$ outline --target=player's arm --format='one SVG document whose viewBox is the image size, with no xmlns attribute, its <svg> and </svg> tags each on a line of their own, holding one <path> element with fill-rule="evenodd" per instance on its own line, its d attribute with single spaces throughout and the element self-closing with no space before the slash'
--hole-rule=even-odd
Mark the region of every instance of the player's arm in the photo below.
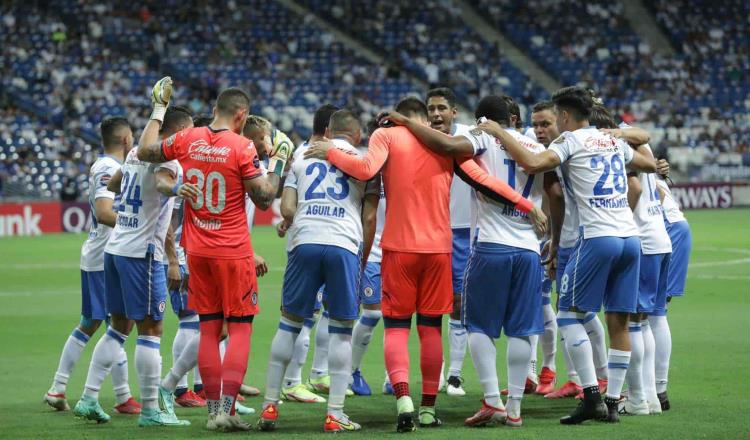
<svg viewBox="0 0 750 440">
<path fill-rule="evenodd" d="M 313 143 L 311 147 L 304 152 L 304 159 L 315 158 L 328 161 L 343 172 L 356 179 L 362 181 L 367 181 L 373 178 L 381 169 L 388 158 L 390 137 L 386 129 L 378 129 L 373 134 L 369 141 L 367 153 L 363 156 L 359 156 L 355 152 L 340 150 L 330 141 L 322 141 Z"/>
<path fill-rule="evenodd" d="M 468 184 L 487 197 L 502 204 L 513 206 L 521 212 L 529 214 L 529 218 L 536 232 L 539 237 L 547 233 L 547 217 L 540 208 L 533 205 L 529 200 L 524 198 L 506 183 L 490 175 L 483 169 L 471 158 L 458 159 L 457 167 L 455 167 L 455 171 L 458 176 Z"/>
<path fill-rule="evenodd" d="M 165 237 L 164 250 L 167 257 L 168 265 L 168 272 L 167 276 L 168 288 L 171 290 L 176 290 L 180 288 L 182 281 L 182 279 L 179 267 L 179 262 L 176 250 L 175 237 L 174 231 L 172 225 L 170 224 Z"/>
<path fill-rule="evenodd" d="M 649 133 L 644 129 L 637 127 L 628 127 L 626 128 L 602 129 L 601 131 L 608 133 L 617 138 L 623 139 L 625 141 L 630 145 L 635 146 L 642 145 L 648 143 L 650 139 Z"/>
<path fill-rule="evenodd" d="M 548 150 L 536 154 L 528 150 L 524 147 L 507 131 L 495 121 L 486 121 L 477 127 L 501 141 L 506 150 L 517 163 L 529 174 L 536 174 L 552 170 L 560 165 L 561 161 L 559 156 L 555 152 Z"/>
<path fill-rule="evenodd" d="M 628 190 L 627 195 L 628 201 L 631 211 L 635 210 L 637 204 L 642 193 L 642 187 L 639 179 L 636 173 L 628 173 Z"/>
<path fill-rule="evenodd" d="M 556 175 L 552 172 L 548 172 L 544 174 L 544 189 L 549 204 L 550 238 L 547 252 L 547 256 L 543 263 L 549 263 L 553 264 L 556 260 L 557 250 L 559 246 L 560 235 L 565 215 L 565 201 L 562 187 Z"/>
<path fill-rule="evenodd" d="M 171 78 L 167 76 L 159 80 L 152 89 L 151 97 L 153 109 L 148 122 L 141 135 L 138 145 L 137 156 L 139 160 L 154 163 L 162 163 L 167 161 L 168 159 L 164 154 L 159 137 L 159 131 L 171 97 L 172 91 L 172 82 Z"/>
<path fill-rule="evenodd" d="M 187 200 L 193 200 L 201 194 L 199 187 L 197 185 L 190 183 L 178 183 L 175 175 L 169 170 L 165 168 L 160 168 L 156 172 L 157 191 L 168 197 L 177 196 Z"/>
<path fill-rule="evenodd" d="M 288 186 L 284 188 L 282 195 L 280 208 L 280 212 L 284 220 L 288 225 L 292 224 L 295 216 L 298 202 L 298 197 L 296 188 Z"/>
<path fill-rule="evenodd" d="M 420 142 L 436 153 L 449 156 L 460 157 L 469 157 L 475 155 L 475 151 L 471 142 L 465 136 L 451 136 L 422 124 L 415 120 L 404 116 L 397 112 L 393 111 L 388 111 L 379 115 L 382 121 L 386 119 L 398 125 L 402 125 L 409 129 Z"/>
<path fill-rule="evenodd" d="M 374 240 L 377 224 L 377 210 L 380 198 L 379 194 L 367 194 L 364 199 L 362 210 L 363 242 L 362 267 L 364 267 L 369 256 Z"/>
<path fill-rule="evenodd" d="M 252 201 L 259 209 L 264 210 L 268 209 L 275 199 L 281 179 L 279 175 L 275 173 L 269 173 L 263 176 L 243 180 L 244 189 L 250 197 Z"/>
<path fill-rule="evenodd" d="M 106 197 L 100 197 L 95 199 L 95 205 L 96 219 L 98 223 L 103 224 L 110 227 L 115 227 L 117 216 L 117 214 L 113 207 L 113 199 Z"/>
<path fill-rule="evenodd" d="M 118 169 L 108 182 L 107 186 L 107 190 L 116 194 L 121 194 L 121 183 L 123 175 L 121 170 Z"/>
<path fill-rule="evenodd" d="M 657 166 L 653 155 L 650 150 L 642 145 L 632 148 L 633 157 L 631 161 L 627 163 L 627 169 L 635 171 L 649 173 L 653 173 L 657 171 Z"/>
<path fill-rule="evenodd" d="M 251 142 L 249 147 L 242 152 L 239 165 L 245 191 L 249 196 L 252 201 L 259 209 L 264 210 L 268 209 L 275 199 L 279 189 L 286 164 L 292 152 L 290 143 L 279 144 L 269 157 L 269 162 L 268 171 L 264 176 L 258 157 L 257 152 Z"/>
</svg>

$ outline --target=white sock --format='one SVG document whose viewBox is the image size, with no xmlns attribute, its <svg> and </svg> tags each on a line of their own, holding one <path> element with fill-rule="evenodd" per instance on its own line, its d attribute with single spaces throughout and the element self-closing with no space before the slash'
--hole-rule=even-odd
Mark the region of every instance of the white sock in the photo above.
<svg viewBox="0 0 750 440">
<path fill-rule="evenodd" d="M 306 361 L 309 350 L 310 340 L 310 332 L 315 323 L 315 319 L 305 319 L 300 332 L 295 341 L 292 359 L 287 366 L 283 381 L 283 388 L 289 388 L 301 384 L 302 369 Z"/>
<path fill-rule="evenodd" d="M 192 315 L 192 316 L 180 318 L 178 327 L 172 346 L 172 365 L 174 366 L 183 351 L 191 339 L 199 333 L 199 319 L 197 315 Z M 186 373 L 184 376 L 180 378 L 176 386 L 176 389 L 188 389 L 188 378 Z"/>
<path fill-rule="evenodd" d="M 63 348 L 60 358 L 58 367 L 54 377 L 53 386 L 56 393 L 65 393 L 68 380 L 90 338 L 89 336 L 76 327 L 68 338 Z"/>
<path fill-rule="evenodd" d="M 508 395 L 507 408 L 508 416 L 514 418 L 520 417 L 521 405 L 521 400 L 523 396 L 525 385 L 528 366 L 532 355 L 531 337 L 509 337 L 507 345 L 508 387 Z"/>
<path fill-rule="evenodd" d="M 223 362 L 224 357 L 226 352 L 229 337 L 228 336 L 221 340 L 219 346 L 220 356 Z"/>
<path fill-rule="evenodd" d="M 291 360 L 293 355 L 296 340 L 303 326 L 303 322 L 294 322 L 281 316 L 279 324 L 279 327 L 271 343 L 271 352 L 267 374 L 266 389 L 263 408 L 270 404 L 276 404 L 280 396 L 280 388 L 282 384 L 283 375 L 287 365 Z"/>
<path fill-rule="evenodd" d="M 118 354 L 114 362 L 111 367 L 112 382 L 117 404 L 118 406 L 131 398 L 131 391 L 129 385 L 129 380 L 128 361 L 127 354 L 122 345 Z"/>
<path fill-rule="evenodd" d="M 370 342 L 374 329 L 382 316 L 381 310 L 372 310 L 364 309 L 361 316 L 354 326 L 352 337 L 352 371 L 359 370 L 365 353 Z"/>
<path fill-rule="evenodd" d="M 655 377 L 655 342 L 648 319 L 641 321 L 641 325 L 644 348 L 643 363 L 643 369 L 642 374 L 644 391 L 646 400 L 650 402 L 658 402 L 658 398 L 656 390 Z"/>
<path fill-rule="evenodd" d="M 553 371 L 556 371 L 556 359 L 557 327 L 556 315 L 550 303 L 543 306 L 544 320 L 544 332 L 541 336 L 541 342 L 543 354 L 543 366 Z"/>
<path fill-rule="evenodd" d="M 496 367 L 496 348 L 493 340 L 488 336 L 482 333 L 469 333 L 468 339 L 470 348 L 470 352 L 484 395 L 485 402 L 489 405 L 498 408 L 505 408 L 501 400 Z M 524 369 L 524 382 L 525 378 L 527 362 Z"/>
<path fill-rule="evenodd" d="M 337 418 L 343 417 L 343 411 L 345 398 L 351 374 L 352 354 L 352 330 L 353 322 L 349 321 L 341 321 L 330 319 L 329 332 L 330 336 L 328 356 L 328 363 L 331 380 L 328 402 L 328 413 Z"/>
<path fill-rule="evenodd" d="M 580 386 L 581 384 L 580 379 L 574 365 L 566 346 L 565 339 L 562 335 L 562 331 L 560 331 L 561 336 L 560 340 L 562 349 L 564 356 L 563 356 L 568 376 L 568 380 L 573 382 Z"/>
<path fill-rule="evenodd" d="M 623 351 L 609 348 L 609 355 L 608 369 L 609 375 L 606 397 L 619 400 L 625 379 L 626 373 L 631 360 L 631 352 Z"/>
<path fill-rule="evenodd" d="M 607 371 L 608 357 L 607 353 L 605 329 L 597 314 L 589 311 L 585 316 L 583 324 L 591 342 L 594 364 L 596 371 L 597 379 L 607 379 Z"/>
<path fill-rule="evenodd" d="M 462 367 L 465 356 L 468 339 L 468 334 L 467 330 L 462 324 L 460 320 L 449 319 L 449 336 L 450 358 L 448 377 L 454 376 L 459 377 L 461 376 Z"/>
<path fill-rule="evenodd" d="M 655 377 L 657 393 L 667 392 L 668 376 L 670 359 L 672 348 L 672 341 L 670 328 L 666 316 L 649 316 L 649 321 L 655 342 Z"/>
<path fill-rule="evenodd" d="M 89 367 L 85 386 L 83 396 L 98 399 L 98 395 L 102 384 L 109 373 L 113 364 L 123 349 L 123 345 L 127 336 L 118 332 L 110 327 L 108 327 L 105 333 L 98 341 L 94 349 Z"/>
<path fill-rule="evenodd" d="M 531 356 L 528 365 L 528 376 L 533 378 L 537 378 L 537 351 L 539 340 L 539 335 L 530 335 L 529 339 L 531 347 Z"/>
<path fill-rule="evenodd" d="M 327 312 L 323 312 L 316 329 L 315 345 L 314 350 L 313 361 L 310 375 L 312 379 L 319 379 L 328 375 L 328 360 L 329 338 L 329 318 Z"/>
<path fill-rule="evenodd" d="M 585 313 L 580 313 L 564 311 L 558 313 L 558 328 L 565 340 L 566 347 L 569 354 L 581 381 L 581 386 L 585 388 L 598 385 L 594 365 L 591 342 L 584 327 L 581 323 Z"/>
<path fill-rule="evenodd" d="M 151 336 L 139 335 L 136 343 L 135 358 L 136 370 L 138 375 L 140 388 L 142 405 L 144 409 L 158 409 L 158 388 L 160 380 L 161 370 L 160 337 L 156 336 Z"/>
<path fill-rule="evenodd" d="M 187 388 L 187 382 L 186 378 L 188 372 L 196 367 L 198 359 L 198 352 L 200 341 L 200 333 L 190 335 L 186 335 L 189 337 L 179 356 L 174 362 L 170 370 L 161 381 L 161 386 L 173 393 L 178 388 L 179 388 L 184 379 L 185 388 Z"/>
<path fill-rule="evenodd" d="M 628 383 L 628 399 L 637 404 L 643 403 L 646 399 L 643 381 L 644 341 L 640 322 L 629 322 L 629 333 L 631 348 L 631 356 L 626 376 Z"/>
</svg>

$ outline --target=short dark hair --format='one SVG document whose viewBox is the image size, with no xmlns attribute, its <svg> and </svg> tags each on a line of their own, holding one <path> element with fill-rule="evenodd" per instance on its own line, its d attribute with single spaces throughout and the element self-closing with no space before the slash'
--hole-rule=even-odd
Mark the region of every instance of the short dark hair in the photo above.
<svg viewBox="0 0 750 440">
<path fill-rule="evenodd" d="M 187 123 L 188 121 L 192 122 L 192 111 L 185 107 L 176 105 L 174 105 L 167 108 L 160 130 L 160 134 L 167 133 L 171 134 L 177 132 L 180 126 Z"/>
<path fill-rule="evenodd" d="M 313 135 L 321 136 L 325 134 L 325 131 L 329 124 L 331 117 L 339 108 L 332 104 L 328 103 L 323 105 L 316 110 L 314 114 L 313 121 Z"/>
<path fill-rule="evenodd" d="M 403 99 L 396 105 L 395 110 L 400 113 L 407 117 L 418 116 L 418 117 L 427 118 L 428 116 L 428 111 L 426 105 L 420 99 L 416 97 L 411 96 Z"/>
<path fill-rule="evenodd" d="M 102 145 L 106 148 L 117 146 L 119 145 L 119 138 L 121 135 L 122 130 L 127 129 L 132 131 L 132 127 L 125 117 L 116 116 L 114 117 L 110 117 L 103 120 L 100 125 L 100 132 L 102 141 Z"/>
<path fill-rule="evenodd" d="M 591 112 L 593 105 L 591 94 L 587 89 L 579 86 L 568 86 L 560 89 L 553 94 L 552 100 L 556 106 L 570 112 L 576 120 L 583 120 L 588 118 Z"/>
<path fill-rule="evenodd" d="M 379 127 L 378 119 L 376 118 L 371 118 L 367 123 L 366 127 L 367 131 L 368 137 L 372 136 L 372 135 L 376 129 L 377 130 Z"/>
<path fill-rule="evenodd" d="M 233 87 L 222 91 L 217 98 L 216 105 L 217 112 L 223 115 L 228 116 L 234 115 L 237 111 L 246 110 L 249 112 L 250 106 L 250 99 L 248 94 L 239 88 Z"/>
<path fill-rule="evenodd" d="M 602 105 L 596 104 L 592 107 L 588 121 L 594 126 L 598 128 L 607 128 L 609 129 L 618 127 L 613 117 L 606 107 Z"/>
<path fill-rule="evenodd" d="M 553 110 L 554 108 L 554 104 L 553 102 L 549 100 L 545 100 L 537 103 L 532 107 L 532 113 L 538 113 L 547 110 Z"/>
<path fill-rule="evenodd" d="M 432 97 L 443 97 L 448 103 L 450 107 L 456 107 L 456 97 L 454 93 L 450 88 L 446 87 L 438 87 L 432 89 L 427 92 L 426 97 L 427 102 Z"/>
<path fill-rule="evenodd" d="M 361 125 L 357 117 L 349 110 L 345 109 L 341 109 L 332 114 L 330 118 L 329 128 L 331 132 L 355 132 L 361 130 Z"/>
<path fill-rule="evenodd" d="M 213 120 L 213 116 L 211 115 L 205 114 L 203 115 L 198 115 L 194 117 L 193 121 L 194 127 L 204 127 L 210 125 L 210 124 Z"/>
<path fill-rule="evenodd" d="M 489 95 L 482 98 L 477 105 L 475 111 L 475 118 L 478 119 L 483 117 L 496 122 L 502 125 L 508 125 L 510 121 L 510 112 L 508 102 L 508 100 L 503 97 L 495 95 Z"/>
</svg>

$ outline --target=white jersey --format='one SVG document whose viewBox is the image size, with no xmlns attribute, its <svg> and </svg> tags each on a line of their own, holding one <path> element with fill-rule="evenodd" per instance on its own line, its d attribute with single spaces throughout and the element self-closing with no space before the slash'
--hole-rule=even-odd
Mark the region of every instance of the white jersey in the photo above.
<svg viewBox="0 0 750 440">
<path fill-rule="evenodd" d="M 566 165 L 562 165 L 555 170 L 563 192 L 565 206 L 564 217 L 559 239 L 559 247 L 564 248 L 570 248 L 574 247 L 579 237 L 579 214 L 575 199 L 573 195 L 572 189 L 565 179 L 563 169 Z"/>
<path fill-rule="evenodd" d="M 519 211 L 513 206 L 501 205 L 486 199 L 482 194 L 477 194 L 477 214 L 478 242 L 494 243 L 540 252 L 539 240 L 526 214 Z M 543 181 L 542 175 L 528 175 L 507 152 L 499 140 L 480 130 L 473 130 L 465 135 L 472 143 L 475 151 L 480 152 L 476 157 L 477 162 L 491 175 L 507 182 L 513 188 L 520 192 L 536 206 L 541 206 L 542 201 Z M 512 129 L 506 129 L 523 147 L 536 154 L 546 151 L 544 146 Z"/>
<path fill-rule="evenodd" d="M 91 222 L 89 234 L 81 249 L 80 268 L 85 271 L 104 271 L 104 249 L 113 229 L 103 224 L 98 223 L 96 215 L 96 206 L 95 201 L 100 198 L 115 199 L 115 194 L 107 189 L 107 185 L 111 178 L 121 166 L 120 162 L 112 157 L 104 155 L 98 158 L 91 167 L 89 178 L 89 199 Z M 113 209 L 117 208 L 113 204 Z"/>
<path fill-rule="evenodd" d="M 527 137 L 535 141 L 537 141 L 537 138 L 533 127 L 529 127 L 525 130 L 524 135 Z"/>
<path fill-rule="evenodd" d="M 470 196 L 472 191 L 471 187 L 461 179 L 453 177 L 450 190 L 450 204 L 449 202 L 451 229 L 469 228 L 471 224 Z M 466 135 L 472 127 L 464 124 L 455 123 L 452 128 L 452 136 Z"/>
<path fill-rule="evenodd" d="M 300 244 L 313 244 L 332 245 L 344 248 L 355 254 L 359 254 L 363 238 L 361 215 L 366 183 L 351 178 L 326 161 L 315 159 L 304 159 L 303 154 L 309 147 L 303 146 L 295 152 L 293 162 L 283 186 L 297 189 L 297 208 L 293 223 L 288 232 L 287 250 L 290 251 Z M 365 154 L 366 148 L 357 149 L 344 140 L 334 138 L 333 143 L 339 148 L 357 154 Z"/>
<path fill-rule="evenodd" d="M 663 213 L 658 190 L 656 183 L 655 173 L 640 173 L 639 178 L 642 189 L 641 194 L 633 212 L 635 221 L 639 231 L 642 253 L 648 255 L 668 253 L 672 252 L 671 241 L 665 227 Z M 650 146 L 647 144 L 640 148 L 648 148 L 650 152 Z"/>
<path fill-rule="evenodd" d="M 673 197 L 670 189 L 666 182 L 657 176 L 656 181 L 656 186 L 664 191 L 664 198 L 662 202 L 662 206 L 665 219 L 671 224 L 683 221 L 687 221 L 677 202 Z"/>
<path fill-rule="evenodd" d="M 252 229 L 254 222 L 254 218 L 256 207 L 249 196 L 250 195 L 245 194 L 245 207 L 247 220 L 248 230 L 252 231 Z M 267 168 L 265 165 L 266 159 L 260 163 L 261 176 L 265 176 L 267 173 Z"/>
<path fill-rule="evenodd" d="M 173 212 L 173 216 L 176 216 L 173 230 L 174 234 L 175 248 L 179 264 L 187 269 L 187 265 L 186 254 L 183 247 L 181 245 L 181 240 L 184 215 L 184 200 L 180 197 L 174 197 Z M 183 184 L 183 168 L 178 164 L 178 175 L 177 180 L 178 184 Z"/>
<path fill-rule="evenodd" d="M 385 222 L 386 199 L 385 196 L 384 187 L 381 181 L 379 192 L 381 193 L 376 215 L 376 229 L 373 242 L 367 262 L 377 263 L 381 263 L 382 257 L 382 250 L 380 246 L 380 242 Z"/>
<path fill-rule="evenodd" d="M 583 230 L 583 238 L 590 238 L 607 236 L 626 237 L 638 235 L 638 230 L 628 203 L 626 165 L 633 159 L 633 151 L 625 142 L 595 128 L 588 127 L 569 132 L 565 132 L 550 144 L 549 149 L 558 155 L 562 163 L 563 177 L 571 189 L 579 211 L 579 222 Z"/>
<path fill-rule="evenodd" d="M 121 197 L 117 222 L 105 250 L 108 254 L 137 258 L 144 258 L 148 252 L 153 252 L 154 260 L 162 263 L 165 236 L 171 219 L 174 202 L 174 197 L 167 197 L 158 192 L 156 188 L 156 172 L 161 169 L 168 169 L 175 177 L 179 177 L 179 163 L 175 160 L 159 164 L 140 161 L 137 157 L 137 148 L 133 148 L 129 153 L 122 167 Z"/>
</svg>

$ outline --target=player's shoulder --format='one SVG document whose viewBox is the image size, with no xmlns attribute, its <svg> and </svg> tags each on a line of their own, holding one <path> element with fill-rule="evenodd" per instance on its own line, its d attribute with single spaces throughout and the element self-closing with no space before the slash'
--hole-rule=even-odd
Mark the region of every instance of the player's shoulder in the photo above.
<svg viewBox="0 0 750 440">
<path fill-rule="evenodd" d="M 459 123 L 455 123 L 453 126 L 452 135 L 455 136 L 461 135 L 465 135 L 475 128 L 475 126 L 464 124 Z"/>
<path fill-rule="evenodd" d="M 93 172 L 110 171 L 114 172 L 121 167 L 121 163 L 113 157 L 104 155 L 98 157 L 91 167 L 91 171 Z"/>
<path fill-rule="evenodd" d="M 521 133 L 516 130 L 509 130 L 513 137 L 523 146 L 529 150 L 536 153 L 546 150 L 542 144 L 531 138 Z"/>
</svg>

